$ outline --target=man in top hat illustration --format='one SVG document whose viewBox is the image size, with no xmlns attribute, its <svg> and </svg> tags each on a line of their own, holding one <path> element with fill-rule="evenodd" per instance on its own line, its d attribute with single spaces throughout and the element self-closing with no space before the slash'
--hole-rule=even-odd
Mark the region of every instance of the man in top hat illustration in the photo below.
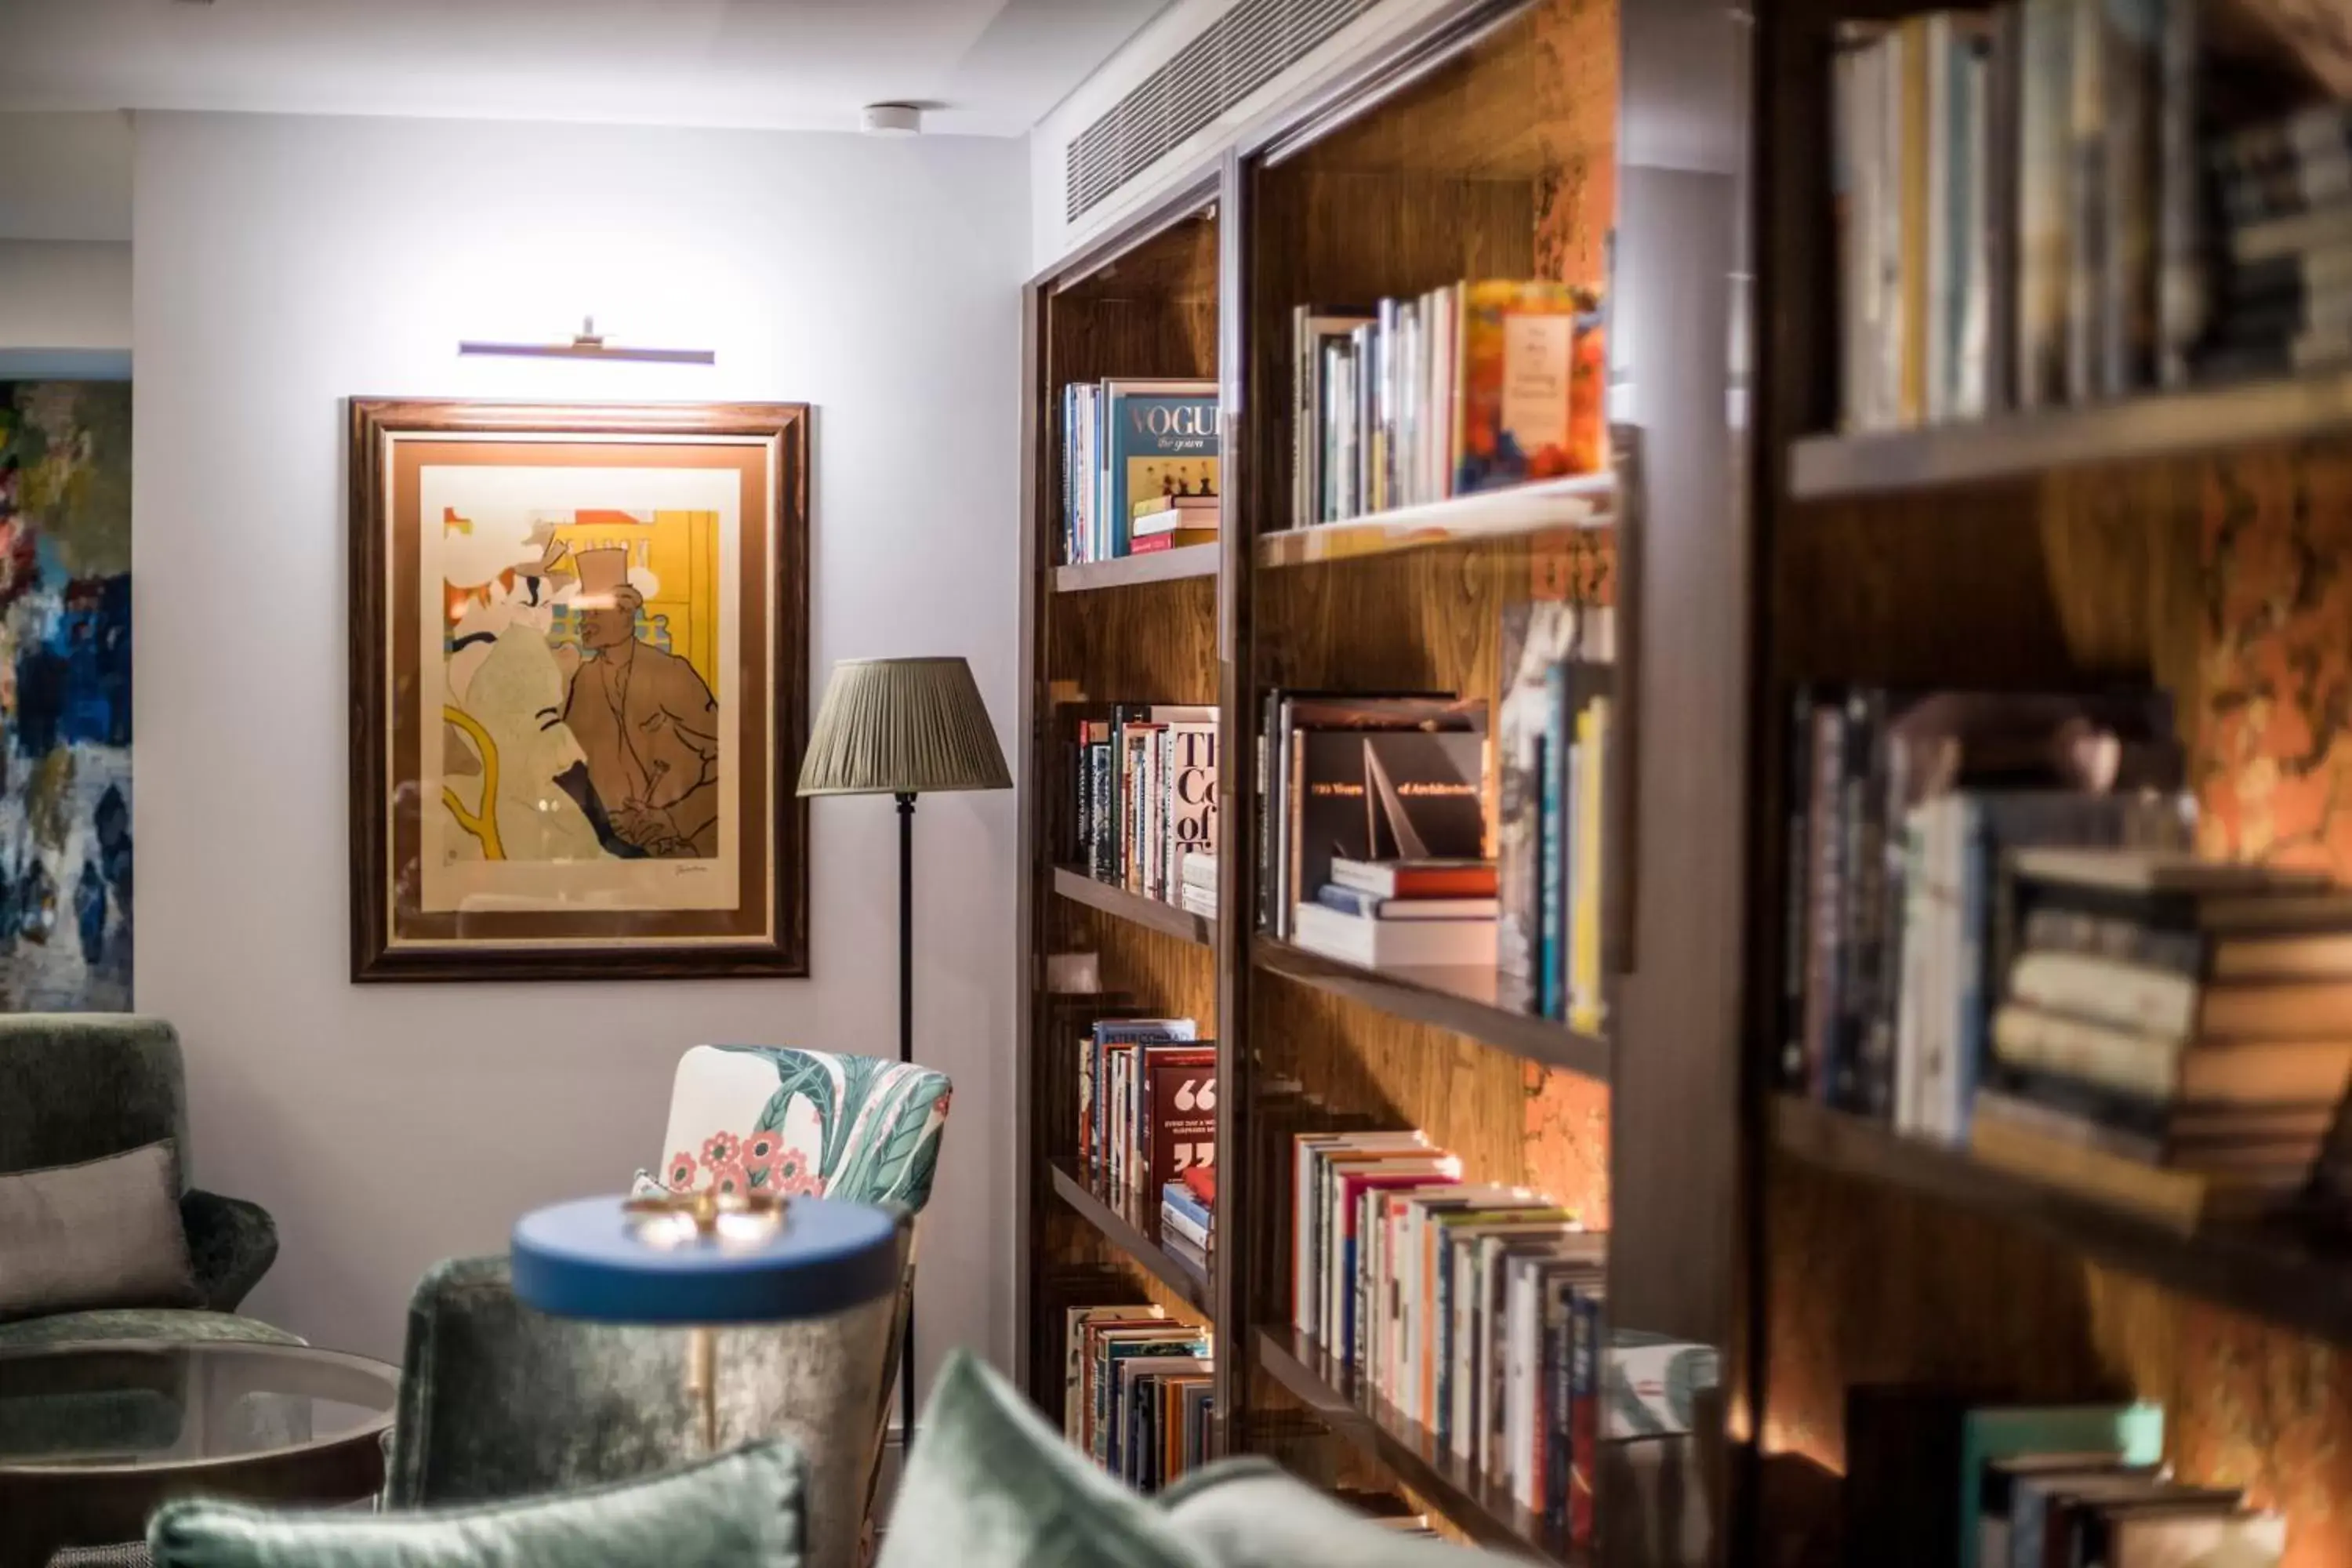
<svg viewBox="0 0 2352 1568">
<path fill-rule="evenodd" d="M 718 711 L 712 693 L 688 660 L 636 638 L 635 621 L 644 596 L 627 579 L 628 552 L 613 546 L 576 552 L 580 592 L 572 598 L 583 658 L 573 676 L 562 717 L 583 751 L 598 802 L 617 837 L 651 858 L 709 858 L 718 853 Z"/>
</svg>

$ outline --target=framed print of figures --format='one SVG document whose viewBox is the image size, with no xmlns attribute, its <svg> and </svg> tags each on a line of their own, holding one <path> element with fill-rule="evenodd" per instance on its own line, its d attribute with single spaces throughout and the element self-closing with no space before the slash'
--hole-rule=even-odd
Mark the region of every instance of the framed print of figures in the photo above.
<svg viewBox="0 0 2352 1568">
<path fill-rule="evenodd" d="M 805 809 L 793 792 L 806 731 L 808 415 L 806 405 L 548 405 L 352 400 L 352 972 L 354 981 L 800 975 L 807 973 Z"/>
</svg>

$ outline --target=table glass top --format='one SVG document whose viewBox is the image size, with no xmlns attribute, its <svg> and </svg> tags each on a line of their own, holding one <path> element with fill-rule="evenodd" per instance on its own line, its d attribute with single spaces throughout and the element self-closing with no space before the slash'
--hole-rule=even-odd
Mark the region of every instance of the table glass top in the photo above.
<svg viewBox="0 0 2352 1568">
<path fill-rule="evenodd" d="M 141 1468 L 223 1461 L 334 1444 L 382 1432 L 390 1423 L 397 1391 L 398 1369 L 359 1356 L 281 1344 L 123 1342 L 58 1345 L 0 1352 L 0 1470 Z"/>
</svg>

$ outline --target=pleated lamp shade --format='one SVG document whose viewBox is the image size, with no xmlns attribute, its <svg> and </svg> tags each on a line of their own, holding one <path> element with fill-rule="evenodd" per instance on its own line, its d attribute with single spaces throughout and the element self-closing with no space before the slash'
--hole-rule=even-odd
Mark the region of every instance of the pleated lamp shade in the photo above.
<svg viewBox="0 0 2352 1568">
<path fill-rule="evenodd" d="M 1008 788 L 1013 782 L 974 679 L 963 658 L 940 657 L 839 661 L 835 667 L 815 720 L 798 785 L 799 795 L 877 793 L 912 794 Z"/>
</svg>

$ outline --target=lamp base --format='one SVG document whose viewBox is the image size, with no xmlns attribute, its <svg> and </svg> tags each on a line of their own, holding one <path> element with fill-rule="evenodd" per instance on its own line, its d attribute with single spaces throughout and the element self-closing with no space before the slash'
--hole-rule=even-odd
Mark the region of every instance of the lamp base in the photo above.
<svg viewBox="0 0 2352 1568">
<path fill-rule="evenodd" d="M 698 1400 L 703 1448 L 707 1456 L 718 1453 L 718 1427 L 716 1400 L 716 1369 L 717 1358 L 716 1330 L 706 1325 L 688 1329 L 688 1390 L 690 1397 Z"/>
</svg>

